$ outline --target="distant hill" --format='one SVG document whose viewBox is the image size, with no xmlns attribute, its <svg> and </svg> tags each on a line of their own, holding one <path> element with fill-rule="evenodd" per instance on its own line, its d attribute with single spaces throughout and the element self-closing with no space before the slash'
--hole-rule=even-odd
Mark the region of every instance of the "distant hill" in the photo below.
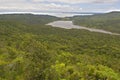
<svg viewBox="0 0 120 80">
<path fill-rule="evenodd" d="M 109 14 L 114 13 L 115 14 L 120 13 L 120 11 L 113 11 L 108 13 Z"/>
<path fill-rule="evenodd" d="M 1 14 L 0 17 L 0 21 L 5 21 L 12 22 L 16 23 L 14 22 L 18 23 L 31 24 L 31 25 L 34 24 L 43 24 L 56 20 L 60 18 L 58 18 L 53 16 L 45 15 L 40 15 L 26 14 Z"/>
<path fill-rule="evenodd" d="M 120 33 L 120 12 L 115 12 L 117 11 L 103 14 L 98 14 L 90 16 L 76 16 L 72 17 L 72 19 L 74 23 L 74 24 L 83 26 L 95 28 L 102 29 L 114 32 Z"/>
</svg>

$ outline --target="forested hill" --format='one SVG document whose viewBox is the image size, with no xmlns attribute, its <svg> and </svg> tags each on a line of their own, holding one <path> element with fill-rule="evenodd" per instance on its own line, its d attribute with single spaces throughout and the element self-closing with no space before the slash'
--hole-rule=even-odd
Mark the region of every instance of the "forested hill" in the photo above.
<svg viewBox="0 0 120 80">
<path fill-rule="evenodd" d="M 20 23 L 25 24 L 29 24 L 33 25 L 34 23 L 34 25 L 41 24 L 46 24 L 52 21 L 54 21 L 58 19 L 60 18 L 58 18 L 53 16 L 45 15 L 41 15 L 27 14 L 4 14 L 0 15 L 0 22 L 4 21 L 7 22 Z"/>
<path fill-rule="evenodd" d="M 111 13 L 100 14 L 96 15 L 98 14 L 90 16 L 74 16 L 72 19 L 74 23 L 74 24 L 83 26 L 95 28 L 102 29 L 113 32 L 120 33 L 120 12 L 109 12 Z"/>
<path fill-rule="evenodd" d="M 74 29 L 66 30 L 68 29 L 57 28 L 46 25 L 44 24 L 60 19 L 52 16 L 40 16 L 28 14 L 22 15 L 18 15 L 13 14 L 15 15 L 0 15 L 0 80 L 120 80 L 120 36 L 116 36 L 112 35 L 93 32 L 92 32 L 85 30 Z M 114 23 L 114 19 L 113 17 L 113 21 Z M 76 17 L 75 20 L 77 20 Z M 118 30 L 120 30 L 119 27 Z"/>
</svg>

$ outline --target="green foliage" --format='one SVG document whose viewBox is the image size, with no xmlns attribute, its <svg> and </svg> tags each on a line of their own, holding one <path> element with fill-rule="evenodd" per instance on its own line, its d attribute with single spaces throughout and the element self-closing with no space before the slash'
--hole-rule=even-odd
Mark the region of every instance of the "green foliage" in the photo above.
<svg viewBox="0 0 120 80">
<path fill-rule="evenodd" d="M 39 17 L 38 16 L 39 20 L 33 15 L 6 15 L 1 15 L 0 24 L 0 80 L 120 80 L 120 48 L 120 36 L 116 36 L 91 32 L 85 30 L 81 30 L 73 29 L 69 30 L 58 28 L 53 28 L 50 26 L 44 25 L 47 23 L 51 21 L 56 20 L 56 18 L 47 16 L 43 16 Z M 32 16 L 32 19 L 33 23 L 30 24 L 31 19 L 30 21 L 31 16 Z M 33 20 L 36 19 L 34 23 Z M 35 23 L 37 20 L 38 22 L 36 23 Z M 12 19 L 12 21 L 9 20 Z M 40 21 L 42 22 L 38 23 Z"/>
<path fill-rule="evenodd" d="M 76 16 L 72 18 L 72 19 L 74 23 L 74 24 L 83 26 L 93 28 L 101 29 L 113 32 L 118 33 L 120 33 L 120 12 L 113 12 L 104 14 L 99 15 L 87 16 Z"/>
</svg>

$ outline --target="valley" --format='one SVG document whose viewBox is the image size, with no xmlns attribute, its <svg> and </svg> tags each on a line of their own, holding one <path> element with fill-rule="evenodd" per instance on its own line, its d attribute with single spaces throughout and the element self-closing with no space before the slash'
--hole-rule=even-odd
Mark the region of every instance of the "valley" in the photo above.
<svg viewBox="0 0 120 80">
<path fill-rule="evenodd" d="M 115 18 L 111 17 L 105 19 L 100 17 L 94 18 L 94 16 L 89 16 L 80 17 L 82 16 L 71 17 L 70 16 L 69 21 L 63 21 L 63 19 L 54 16 L 44 15 L 22 14 L 4 14 L 0 15 L 0 80 L 120 80 L 120 38 L 119 34 L 120 28 L 118 21 L 119 23 L 120 16 L 116 18 L 116 14 L 110 13 L 109 14 L 105 14 L 103 15 L 108 15 L 115 16 Z M 97 25 L 95 25 L 99 23 L 99 20 L 103 22 L 100 24 L 104 26 Z M 91 17 L 93 20 L 95 21 L 91 21 Z M 100 16 L 102 15 L 98 15 L 96 16 Z M 50 25 L 45 25 L 48 24 Z M 85 26 L 87 27 L 82 27 Z"/>
<path fill-rule="evenodd" d="M 98 29 L 86 27 L 74 25 L 72 21 L 55 21 L 51 23 L 46 24 L 48 25 L 52 25 L 50 26 L 56 27 L 68 29 L 82 29 L 87 30 L 91 32 L 96 32 L 108 34 L 115 35 L 120 35 L 119 33 L 114 33 L 100 29 Z"/>
</svg>

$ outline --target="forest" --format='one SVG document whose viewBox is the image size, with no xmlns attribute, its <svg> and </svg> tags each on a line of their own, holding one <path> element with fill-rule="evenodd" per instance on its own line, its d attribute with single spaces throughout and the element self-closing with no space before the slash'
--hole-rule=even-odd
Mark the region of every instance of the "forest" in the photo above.
<svg viewBox="0 0 120 80">
<path fill-rule="evenodd" d="M 98 14 L 90 16 L 75 16 L 71 18 L 73 20 L 74 24 L 88 27 L 93 28 L 101 29 L 109 31 L 116 33 L 120 33 L 120 12 L 118 11 L 114 11 L 109 13 L 103 14 Z"/>
<path fill-rule="evenodd" d="M 46 25 L 47 23 L 62 19 L 53 16 L 43 15 L 21 14 L 7 14 L 5 15 L 0 15 L 0 80 L 120 80 L 120 36 L 94 32 L 90 32 L 86 30 L 72 29 L 67 29 L 57 28 Z M 108 30 L 114 32 L 120 33 L 120 17 L 118 13 L 109 13 L 105 14 L 86 17 L 76 16 L 70 19 L 77 25 L 81 25 L 86 26 Z M 104 16 L 104 20 L 103 17 L 97 17 L 99 16 Z"/>
</svg>

